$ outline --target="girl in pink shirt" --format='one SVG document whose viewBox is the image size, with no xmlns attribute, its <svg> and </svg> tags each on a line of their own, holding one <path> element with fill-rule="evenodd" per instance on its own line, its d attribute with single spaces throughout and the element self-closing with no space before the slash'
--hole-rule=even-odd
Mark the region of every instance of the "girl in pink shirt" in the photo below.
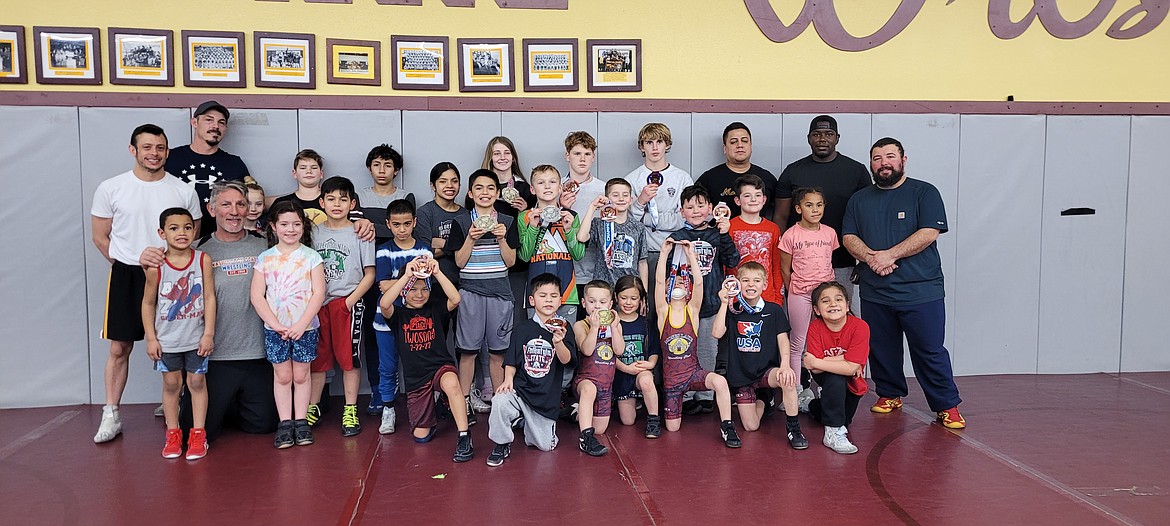
<svg viewBox="0 0 1170 526">
<path fill-rule="evenodd" d="M 813 315 L 811 293 L 821 283 L 834 280 L 831 252 L 839 246 L 837 234 L 834 229 L 820 223 L 825 207 L 823 192 L 817 188 L 800 188 L 793 193 L 794 208 L 800 217 L 799 221 L 782 235 L 779 243 L 781 272 L 788 292 L 787 308 L 790 322 L 791 361 L 793 369 L 798 371 L 805 348 L 806 333 Z"/>
</svg>

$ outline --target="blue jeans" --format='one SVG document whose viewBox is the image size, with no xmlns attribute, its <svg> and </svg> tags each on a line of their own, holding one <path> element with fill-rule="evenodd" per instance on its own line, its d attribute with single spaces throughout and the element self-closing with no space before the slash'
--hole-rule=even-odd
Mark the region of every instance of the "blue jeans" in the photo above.
<svg viewBox="0 0 1170 526">
<path fill-rule="evenodd" d="M 376 393 L 375 396 L 379 397 L 383 404 L 391 404 L 395 401 L 398 390 L 398 373 L 399 365 L 398 352 L 393 331 L 375 331 L 378 345 L 378 368 L 379 378 L 377 386 L 372 386 L 371 390 Z"/>
</svg>

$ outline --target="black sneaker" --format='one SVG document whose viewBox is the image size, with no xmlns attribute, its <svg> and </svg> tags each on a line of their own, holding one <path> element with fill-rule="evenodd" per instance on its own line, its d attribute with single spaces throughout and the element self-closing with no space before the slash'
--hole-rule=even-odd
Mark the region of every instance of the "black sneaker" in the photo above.
<svg viewBox="0 0 1170 526">
<path fill-rule="evenodd" d="M 809 443 L 798 427 L 794 429 L 789 429 L 787 433 L 787 438 L 791 447 L 796 450 L 803 450 L 809 448 Z"/>
<path fill-rule="evenodd" d="M 342 435 L 346 437 L 355 436 L 361 432 L 361 426 L 359 418 L 357 414 L 357 405 L 346 405 L 343 410 L 342 425 Z"/>
<path fill-rule="evenodd" d="M 775 412 L 774 389 L 768 388 L 756 389 L 757 399 L 758 399 L 764 402 L 764 408 L 762 416 L 765 417 L 771 417 Z"/>
<path fill-rule="evenodd" d="M 294 425 L 292 420 L 285 420 L 280 423 L 276 431 L 274 442 L 274 446 L 278 449 L 285 449 L 294 445 L 293 430 Z"/>
<path fill-rule="evenodd" d="M 683 402 L 682 407 L 682 413 L 686 415 L 696 415 L 700 413 L 702 408 L 700 401 L 692 399 L 688 401 Z"/>
<path fill-rule="evenodd" d="M 524 416 L 520 416 L 511 422 L 510 427 L 515 431 L 520 431 L 524 429 L 526 422 Z"/>
<path fill-rule="evenodd" d="M 463 434 L 458 437 L 456 450 L 453 457 L 453 461 L 459 463 L 466 462 L 472 459 L 474 455 L 474 450 L 470 434 Z"/>
<path fill-rule="evenodd" d="M 474 425 L 478 422 L 477 418 L 476 413 L 472 408 L 470 398 L 466 396 L 465 401 L 468 425 Z"/>
<path fill-rule="evenodd" d="M 661 417 L 658 415 L 648 415 L 646 424 L 645 437 L 651 439 L 655 439 L 660 437 L 662 432 L 661 427 Z"/>
<path fill-rule="evenodd" d="M 496 444 L 491 453 L 487 458 L 486 462 L 489 467 L 497 467 L 503 464 L 505 459 L 510 455 L 510 444 Z"/>
<path fill-rule="evenodd" d="M 721 423 L 721 437 L 726 447 L 731 448 L 738 448 L 742 446 L 742 443 L 735 430 L 734 425 L 730 420 Z"/>
<path fill-rule="evenodd" d="M 715 404 L 713 400 L 700 400 L 699 403 L 699 414 L 708 414 L 714 412 L 715 408 Z"/>
<path fill-rule="evenodd" d="M 594 428 L 588 428 L 580 432 L 579 439 L 579 449 L 591 456 L 597 457 L 604 455 L 608 452 L 608 448 L 601 444 L 596 437 Z"/>
<path fill-rule="evenodd" d="M 305 446 L 313 444 L 314 441 L 312 432 L 307 420 L 300 419 L 294 421 L 293 429 L 295 444 L 299 446 Z"/>
</svg>

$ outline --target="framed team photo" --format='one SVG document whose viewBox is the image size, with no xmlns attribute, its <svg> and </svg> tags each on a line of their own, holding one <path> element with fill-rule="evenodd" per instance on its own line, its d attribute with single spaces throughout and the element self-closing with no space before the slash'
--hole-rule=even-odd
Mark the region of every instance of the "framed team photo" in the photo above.
<svg viewBox="0 0 1170 526">
<path fill-rule="evenodd" d="M 34 41 L 37 59 L 36 60 L 37 82 L 44 84 L 73 84 L 102 85 L 102 70 L 100 66 L 101 46 L 99 30 L 95 28 L 55 27 L 34 26 Z"/>
<path fill-rule="evenodd" d="M 25 42 L 25 32 L 23 26 L 0 26 L 0 83 L 28 84 L 26 63 Z"/>
<path fill-rule="evenodd" d="M 467 92 L 484 91 L 515 91 L 515 84 L 512 54 L 514 39 L 458 39 L 460 78 L 460 91 Z"/>
<path fill-rule="evenodd" d="M 164 30 L 109 28 L 107 42 L 110 48 L 109 59 L 110 84 L 174 86 L 173 47 L 173 30 Z"/>
<path fill-rule="evenodd" d="M 326 40 L 328 67 L 327 82 L 333 84 L 381 85 L 381 76 L 380 43 L 376 41 L 336 39 L 330 38 Z"/>
<path fill-rule="evenodd" d="M 590 40 L 586 42 L 588 53 L 587 59 L 589 71 L 588 80 L 588 92 L 637 92 L 642 90 L 641 39 L 609 40 Z"/>
<path fill-rule="evenodd" d="M 210 31 L 193 31 L 183 30 L 181 34 L 183 49 L 183 86 L 199 87 L 246 88 L 244 34 L 240 32 Z"/>
<path fill-rule="evenodd" d="M 524 63 L 524 91 L 575 91 L 579 90 L 577 62 L 577 39 L 523 39 L 522 44 Z"/>
<path fill-rule="evenodd" d="M 261 87 L 315 89 L 315 36 L 311 34 L 264 32 L 254 32 L 255 62 L 254 84 Z"/>
<path fill-rule="evenodd" d="M 393 65 L 392 88 L 396 90 L 438 90 L 445 91 L 449 89 L 449 68 L 448 37 L 392 35 L 390 40 Z"/>
</svg>

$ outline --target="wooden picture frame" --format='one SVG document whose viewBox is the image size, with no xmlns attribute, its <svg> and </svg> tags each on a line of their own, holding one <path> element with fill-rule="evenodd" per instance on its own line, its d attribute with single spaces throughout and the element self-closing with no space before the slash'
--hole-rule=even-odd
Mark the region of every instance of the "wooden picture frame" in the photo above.
<svg viewBox="0 0 1170 526">
<path fill-rule="evenodd" d="M 527 38 L 522 40 L 524 92 L 579 91 L 578 46 L 578 39 L 534 38 Z"/>
<path fill-rule="evenodd" d="M 99 30 L 95 28 L 34 26 L 34 38 L 37 82 L 43 84 L 101 85 L 103 81 L 101 62 L 101 43 Z"/>
<path fill-rule="evenodd" d="M 190 87 L 237 88 L 246 88 L 246 57 L 244 32 L 182 30 L 181 32 L 183 64 L 183 85 Z"/>
<path fill-rule="evenodd" d="M 25 30 L 23 26 L 14 26 L 0 25 L 0 83 L 23 84 L 28 84 L 28 75 Z"/>
<path fill-rule="evenodd" d="M 381 62 L 380 45 L 379 41 L 341 39 L 327 38 L 327 82 L 331 84 L 381 85 Z"/>
<path fill-rule="evenodd" d="M 481 39 L 461 38 L 457 40 L 459 58 L 459 79 L 461 92 L 508 92 L 515 91 L 514 42 L 513 38 L 485 38 Z"/>
<path fill-rule="evenodd" d="M 642 90 L 641 39 L 589 39 L 586 43 L 587 54 L 585 58 L 588 74 L 588 92 L 638 92 Z"/>
<path fill-rule="evenodd" d="M 316 89 L 315 41 L 315 35 L 309 34 L 255 31 L 254 36 L 254 85 L 261 87 L 305 89 Z"/>
<path fill-rule="evenodd" d="M 448 91 L 450 86 L 449 75 L 449 36 L 426 36 L 392 35 L 390 39 L 390 59 L 392 63 L 392 89 L 397 90 L 427 90 Z"/>
<path fill-rule="evenodd" d="M 107 43 L 109 47 L 109 79 L 111 84 L 126 85 L 144 85 L 175 86 L 175 71 L 173 59 L 174 32 L 170 30 L 162 30 L 110 27 L 107 31 Z"/>
</svg>

